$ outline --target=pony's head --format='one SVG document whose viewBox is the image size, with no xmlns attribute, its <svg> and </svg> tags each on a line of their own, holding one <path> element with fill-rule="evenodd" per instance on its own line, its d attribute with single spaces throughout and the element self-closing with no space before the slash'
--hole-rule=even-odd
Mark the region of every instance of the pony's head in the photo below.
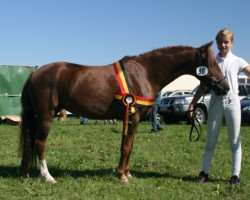
<svg viewBox="0 0 250 200">
<path fill-rule="evenodd" d="M 194 73 L 193 75 L 201 81 L 201 84 L 205 85 L 208 89 L 212 89 L 215 93 L 217 95 L 226 95 L 229 90 L 229 87 L 228 82 L 226 78 L 222 73 L 215 59 L 215 57 L 211 49 L 213 43 L 212 41 L 196 49 L 195 62 L 196 63 Z"/>
</svg>

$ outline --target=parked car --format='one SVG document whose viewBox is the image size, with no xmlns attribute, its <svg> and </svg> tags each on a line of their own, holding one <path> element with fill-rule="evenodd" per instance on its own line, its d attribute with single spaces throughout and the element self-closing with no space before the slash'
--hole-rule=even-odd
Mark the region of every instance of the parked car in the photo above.
<svg viewBox="0 0 250 200">
<path fill-rule="evenodd" d="M 192 91 L 190 90 L 170 90 L 172 91 L 167 91 L 163 92 L 161 96 L 161 101 L 163 98 L 175 96 L 179 96 L 188 94 L 192 94 Z M 159 121 L 162 121 L 162 115 L 161 117 L 159 110 L 160 112 L 161 104 L 159 105 L 158 103 L 158 112 L 157 117 Z"/>
<path fill-rule="evenodd" d="M 198 85 L 192 92 L 191 94 L 178 96 L 167 97 L 162 99 L 161 104 L 159 109 L 159 113 L 162 115 L 164 122 L 168 124 L 173 123 L 178 123 L 181 121 L 185 121 L 188 123 L 190 122 L 187 116 L 187 114 L 188 108 L 198 87 Z M 212 93 L 207 93 L 206 95 L 201 98 L 198 102 L 196 106 L 195 114 L 200 123 L 205 123 L 207 119 L 207 112 L 209 105 L 211 94 Z M 242 84 L 243 85 L 239 85 L 239 95 L 241 99 L 250 94 L 250 85 Z"/>
<path fill-rule="evenodd" d="M 244 123 L 250 123 L 250 95 L 247 96 L 241 100 L 241 122 Z"/>
<path fill-rule="evenodd" d="M 161 96 L 161 101 L 163 98 L 177 96 L 188 94 L 192 94 L 192 91 L 190 90 L 170 90 L 172 91 L 167 91 L 163 92 Z M 158 109 L 159 111 L 159 107 L 162 105 L 160 104 L 158 104 Z"/>
<path fill-rule="evenodd" d="M 192 94 L 192 91 L 190 90 L 174 90 L 170 91 L 165 91 L 161 96 L 161 101 L 163 98 L 175 96 L 179 96 L 183 95 Z M 158 105 L 158 110 L 160 109 L 161 105 L 162 104 Z"/>
<path fill-rule="evenodd" d="M 161 96 L 161 98 L 169 97 L 173 96 L 177 96 L 189 94 L 192 94 L 192 91 L 190 90 L 174 90 L 172 91 L 165 91 Z"/>
</svg>

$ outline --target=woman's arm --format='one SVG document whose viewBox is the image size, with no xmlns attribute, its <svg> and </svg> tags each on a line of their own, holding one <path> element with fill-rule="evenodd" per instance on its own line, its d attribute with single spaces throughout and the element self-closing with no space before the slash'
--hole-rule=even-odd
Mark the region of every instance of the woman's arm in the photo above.
<svg viewBox="0 0 250 200">
<path fill-rule="evenodd" d="M 247 75 L 250 79 L 250 66 L 248 66 L 244 68 L 243 71 L 245 75 Z"/>
<path fill-rule="evenodd" d="M 197 103 L 204 93 L 204 89 L 202 85 L 200 85 L 195 94 L 189 106 L 188 112 L 188 116 L 190 119 L 193 118 L 194 112 L 194 108 L 196 103 Z"/>
</svg>

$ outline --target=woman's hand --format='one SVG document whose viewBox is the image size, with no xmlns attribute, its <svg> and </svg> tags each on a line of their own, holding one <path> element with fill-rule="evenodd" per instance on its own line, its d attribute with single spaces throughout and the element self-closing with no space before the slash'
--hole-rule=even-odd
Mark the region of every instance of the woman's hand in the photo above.
<svg viewBox="0 0 250 200">
<path fill-rule="evenodd" d="M 188 118 L 191 119 L 194 117 L 194 104 L 192 103 L 190 103 L 187 114 Z"/>
</svg>

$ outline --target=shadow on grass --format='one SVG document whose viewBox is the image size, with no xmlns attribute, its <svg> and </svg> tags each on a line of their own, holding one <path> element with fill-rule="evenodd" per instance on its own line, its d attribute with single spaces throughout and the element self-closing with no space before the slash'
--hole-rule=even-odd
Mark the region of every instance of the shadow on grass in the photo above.
<svg viewBox="0 0 250 200">
<path fill-rule="evenodd" d="M 12 166 L 0 166 L 0 177 L 3 178 L 8 178 L 12 177 L 15 178 L 19 178 L 18 171 L 17 173 L 18 169 L 19 168 Z"/>
<path fill-rule="evenodd" d="M 70 176 L 74 178 L 79 178 L 84 177 L 88 178 L 95 177 L 101 177 L 116 176 L 116 172 L 114 172 L 114 169 L 110 168 L 95 169 L 77 170 L 65 169 L 61 169 L 53 167 L 50 167 L 49 170 L 50 172 L 55 178 L 67 176 Z M 158 178 L 162 178 L 171 179 L 181 180 L 185 182 L 196 182 L 197 178 L 198 177 L 190 176 L 178 176 L 168 173 L 160 173 L 149 171 L 140 171 L 132 170 L 132 175 L 140 179 Z M 10 166 L 0 166 L 0 177 L 5 178 L 19 178 L 18 172 L 17 171 L 18 167 Z M 32 169 L 30 175 L 32 177 L 38 177 L 39 175 L 39 170 L 37 169 Z M 212 179 L 208 181 L 210 182 L 228 182 L 228 180 L 223 179 L 219 178 L 221 179 Z"/>
<path fill-rule="evenodd" d="M 132 171 L 132 174 L 138 178 L 145 178 L 143 179 L 152 178 L 163 178 L 172 179 L 181 180 L 185 182 L 197 182 L 197 176 L 178 176 L 173 174 L 167 173 L 163 173 L 163 174 L 155 172 L 148 172 L 136 171 Z M 219 179 L 210 179 L 209 182 L 227 182 L 229 181 L 221 178 Z"/>
</svg>

